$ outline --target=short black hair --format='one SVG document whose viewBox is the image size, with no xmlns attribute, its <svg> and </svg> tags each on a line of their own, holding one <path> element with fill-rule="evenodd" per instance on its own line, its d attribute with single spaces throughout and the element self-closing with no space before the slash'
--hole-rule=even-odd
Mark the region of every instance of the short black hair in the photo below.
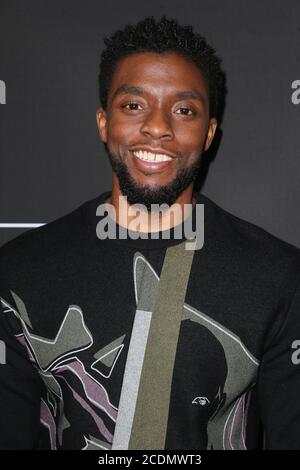
<svg viewBox="0 0 300 470">
<path fill-rule="evenodd" d="M 207 87 L 209 99 L 209 113 L 210 117 L 221 118 L 225 101 L 226 89 L 226 77 L 221 68 L 221 59 L 217 56 L 213 47 L 209 45 L 204 37 L 194 32 L 191 25 L 182 26 L 174 19 L 167 19 L 165 14 L 157 22 L 153 16 L 146 17 L 135 25 L 128 24 L 123 30 L 118 30 L 108 37 L 103 38 L 106 46 L 101 55 L 99 77 L 98 75 L 99 95 L 100 103 L 104 110 L 107 110 L 108 95 L 114 71 L 118 62 L 122 59 L 129 55 L 140 52 L 154 52 L 158 53 L 175 52 L 193 61 L 200 69 L 204 77 Z"/>
</svg>

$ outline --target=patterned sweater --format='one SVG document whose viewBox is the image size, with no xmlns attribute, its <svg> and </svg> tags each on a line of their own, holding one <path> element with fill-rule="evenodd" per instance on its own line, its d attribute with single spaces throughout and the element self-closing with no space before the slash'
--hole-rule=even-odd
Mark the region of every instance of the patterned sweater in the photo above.
<svg viewBox="0 0 300 470">
<path fill-rule="evenodd" d="M 123 418 L 130 408 L 134 415 L 136 397 L 127 391 L 128 381 L 133 380 L 138 386 L 143 370 L 143 358 L 141 352 L 147 341 L 147 318 L 140 318 L 139 328 L 134 329 L 139 299 L 144 295 L 145 311 L 152 311 L 167 247 L 180 243 L 171 229 L 169 240 L 160 236 L 156 239 L 99 239 L 96 234 L 96 226 L 100 219 L 95 210 L 111 193 L 107 192 L 86 202 L 72 212 L 41 227 L 26 232 L 4 245 L 0 250 L 0 449 L 128 449 L 132 421 Z M 204 245 L 194 255 L 183 308 L 167 412 L 168 416 L 164 448 L 180 450 L 225 449 L 300 449 L 300 250 L 268 233 L 264 230 L 227 212 L 200 192 L 196 202 L 204 205 Z M 164 371 L 159 359 L 152 372 L 153 384 Z M 145 424 L 140 430 L 142 443 L 151 429 Z M 126 365 L 130 375 L 125 387 L 124 376 Z M 192 216 L 195 221 L 195 207 Z"/>
</svg>

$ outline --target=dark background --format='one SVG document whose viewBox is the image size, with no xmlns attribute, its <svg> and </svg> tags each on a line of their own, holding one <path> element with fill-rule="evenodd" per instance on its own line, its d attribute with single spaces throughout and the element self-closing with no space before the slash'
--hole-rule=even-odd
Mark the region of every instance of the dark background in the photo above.
<svg viewBox="0 0 300 470">
<path fill-rule="evenodd" d="M 234 0 L 139 1 L 63 0 L 58 1 L 34 0 L 18 1 L 0 0 L 0 79 L 6 83 L 6 103 L 0 105 L 0 223 L 46 223 L 71 211 L 86 201 L 111 188 L 111 169 L 96 127 L 95 110 L 99 106 L 97 84 L 98 65 L 104 37 L 129 23 L 133 23 L 151 14 L 158 18 L 164 13 L 183 24 L 192 24 L 215 48 L 223 60 L 229 90 L 222 128 L 223 135 L 216 156 L 211 163 L 201 191 L 229 212 L 260 226 L 277 236 L 300 247 L 300 154 L 298 145 L 300 132 L 300 93 L 291 86 L 296 80 L 300 89 L 300 0 L 256 0 L 252 1 Z M 5 228 L 0 226 L 0 245 L 25 230 Z"/>
</svg>

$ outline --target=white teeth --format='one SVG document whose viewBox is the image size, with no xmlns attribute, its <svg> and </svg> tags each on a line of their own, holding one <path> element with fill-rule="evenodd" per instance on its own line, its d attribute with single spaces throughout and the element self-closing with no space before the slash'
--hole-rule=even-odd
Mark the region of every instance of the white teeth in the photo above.
<svg viewBox="0 0 300 470">
<path fill-rule="evenodd" d="M 167 156 L 163 154 L 155 154 L 150 152 L 144 151 L 133 151 L 133 154 L 138 158 L 144 161 L 151 162 L 162 162 L 172 160 L 172 158 Z"/>
</svg>

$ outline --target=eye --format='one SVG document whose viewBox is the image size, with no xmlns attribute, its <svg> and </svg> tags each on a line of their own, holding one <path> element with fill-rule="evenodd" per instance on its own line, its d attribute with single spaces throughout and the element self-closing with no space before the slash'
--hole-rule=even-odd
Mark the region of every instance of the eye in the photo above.
<svg viewBox="0 0 300 470">
<path fill-rule="evenodd" d="M 184 107 L 180 107 L 176 112 L 179 110 L 191 111 L 191 114 L 184 113 L 184 115 L 190 116 L 191 115 L 196 115 L 196 113 L 194 109 L 192 108 Z"/>
<path fill-rule="evenodd" d="M 136 109 L 128 108 L 125 107 L 130 106 L 142 106 L 137 103 L 133 102 L 128 102 L 130 103 L 126 103 L 122 105 L 121 104 L 121 108 L 129 109 L 133 110 L 137 110 Z"/>
</svg>

